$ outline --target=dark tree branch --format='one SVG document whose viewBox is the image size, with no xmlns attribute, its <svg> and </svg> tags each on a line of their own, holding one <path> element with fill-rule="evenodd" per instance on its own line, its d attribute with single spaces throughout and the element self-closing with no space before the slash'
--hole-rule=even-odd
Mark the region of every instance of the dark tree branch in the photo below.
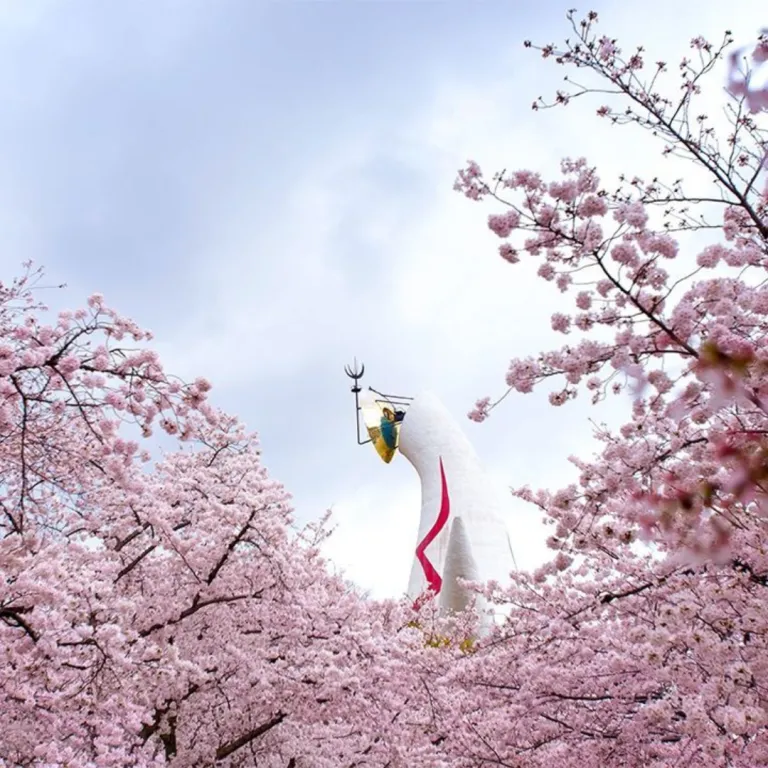
<svg viewBox="0 0 768 768">
<path fill-rule="evenodd" d="M 216 761 L 222 761 L 240 749 L 266 733 L 281 723 L 285 719 L 286 714 L 282 712 L 278 712 L 272 719 L 261 725 L 247 732 L 236 739 L 224 744 L 217 749 L 216 754 Z"/>
<path fill-rule="evenodd" d="M 10 626 L 14 626 L 20 628 L 36 643 L 38 640 L 38 635 L 27 621 L 22 616 L 22 614 L 30 612 L 32 608 L 0 608 L 0 619 Z"/>
<path fill-rule="evenodd" d="M 241 541 L 248 531 L 256 514 L 259 509 L 253 508 L 246 522 L 237 534 L 231 541 L 219 560 L 209 574 L 205 582 L 210 585 L 226 562 L 230 554 Z"/>
</svg>

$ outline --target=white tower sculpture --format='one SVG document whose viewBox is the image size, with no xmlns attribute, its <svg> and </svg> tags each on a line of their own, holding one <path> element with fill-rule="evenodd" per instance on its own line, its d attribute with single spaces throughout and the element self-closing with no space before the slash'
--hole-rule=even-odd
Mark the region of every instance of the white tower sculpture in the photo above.
<svg viewBox="0 0 768 768">
<path fill-rule="evenodd" d="M 414 467 L 421 481 L 421 509 L 413 563 L 408 584 L 408 595 L 416 602 L 431 594 L 436 596 L 442 614 L 462 610 L 474 597 L 459 583 L 459 579 L 483 582 L 495 580 L 505 585 L 515 565 L 506 526 L 510 498 L 484 471 L 470 442 L 442 404 L 433 394 L 426 392 L 413 399 L 380 394 L 371 388 L 361 396 L 359 381 L 365 369 L 356 367 L 345 370 L 353 380 L 357 408 L 362 414 L 370 440 L 361 440 L 358 419 L 358 443 L 372 442 L 382 459 L 388 463 L 399 450 Z"/>
<path fill-rule="evenodd" d="M 507 513 L 509 499 L 484 472 L 470 442 L 438 399 L 432 393 L 423 393 L 413 400 L 400 429 L 399 450 L 414 467 L 420 477 L 422 501 L 415 555 L 408 586 L 408 594 L 415 600 L 429 590 L 438 594 L 441 608 L 447 611 L 462 610 L 470 596 L 457 583 L 457 578 L 485 582 L 493 579 L 503 584 L 507 582 L 514 563 L 504 518 Z"/>
</svg>

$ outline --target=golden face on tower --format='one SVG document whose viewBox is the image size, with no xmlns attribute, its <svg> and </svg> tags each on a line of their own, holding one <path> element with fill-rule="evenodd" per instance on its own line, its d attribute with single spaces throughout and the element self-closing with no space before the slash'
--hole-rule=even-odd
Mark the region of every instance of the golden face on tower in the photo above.
<svg viewBox="0 0 768 768">
<path fill-rule="evenodd" d="M 389 463 L 396 453 L 399 443 L 400 420 L 396 408 L 387 399 L 372 397 L 364 399 L 361 405 L 361 409 L 365 426 L 373 444 L 377 452 L 385 463 Z"/>
</svg>

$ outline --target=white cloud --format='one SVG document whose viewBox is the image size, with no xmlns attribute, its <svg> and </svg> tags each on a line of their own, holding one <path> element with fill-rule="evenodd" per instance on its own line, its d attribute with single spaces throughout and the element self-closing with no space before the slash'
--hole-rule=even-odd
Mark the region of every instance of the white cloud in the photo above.
<svg viewBox="0 0 768 768">
<path fill-rule="evenodd" d="M 369 592 L 375 599 L 405 594 L 418 532 L 418 513 L 414 516 L 414 510 L 419 510 L 421 504 L 418 483 L 411 477 L 411 481 L 399 484 L 370 482 L 351 489 L 345 499 L 332 507 L 333 515 L 331 523 L 336 526 L 324 549 L 326 555 L 346 576 Z"/>
</svg>

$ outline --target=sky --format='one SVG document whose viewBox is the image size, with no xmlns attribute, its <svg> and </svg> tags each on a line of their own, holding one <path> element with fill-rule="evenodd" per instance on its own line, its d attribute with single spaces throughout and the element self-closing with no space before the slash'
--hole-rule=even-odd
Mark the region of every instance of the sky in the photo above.
<svg viewBox="0 0 768 768">
<path fill-rule="evenodd" d="M 405 589 L 414 549 L 420 503 L 418 478 L 402 456 L 385 466 L 369 446 L 356 446 L 353 402 L 343 368 L 356 357 L 366 364 L 366 385 L 407 396 L 432 389 L 461 422 L 494 480 L 505 486 L 562 487 L 575 477 L 568 455 L 591 455 L 590 420 L 621 420 L 631 405 L 624 399 L 595 410 L 583 399 L 558 410 L 547 405 L 546 393 L 511 397 L 481 426 L 465 419 L 477 397 L 502 393 L 508 360 L 562 344 L 549 329 L 549 315 L 562 308 L 562 296 L 534 276 L 535 267 L 503 263 L 486 222 L 492 207 L 468 201 L 451 189 L 458 168 L 472 157 L 487 171 L 524 167 L 552 174 L 563 156 L 585 156 L 605 174 L 649 173 L 661 162 L 651 141 L 630 129 L 608 131 L 593 115 L 598 103 L 575 102 L 566 110 L 532 113 L 531 101 L 560 87 L 563 70 L 523 48 L 522 41 L 557 42 L 570 34 L 564 14 L 574 0 L 451 2 L 317 0 L 310 2 L 239 0 L 62 0 L 0 0 L 0 268 L 7 281 L 27 258 L 45 266 L 51 283 L 67 282 L 67 288 L 44 297 L 54 308 L 74 308 L 98 290 L 112 306 L 154 332 L 167 369 L 188 379 L 203 375 L 214 384 L 213 401 L 260 433 L 265 463 L 293 494 L 298 522 L 313 520 L 332 507 L 336 529 L 325 549 L 336 567 L 374 597 L 399 596 Z M 626 47 L 645 44 L 650 56 L 678 61 L 698 33 L 717 40 L 726 28 L 746 42 L 767 22 L 755 4 L 676 0 L 674 24 L 669 22 L 669 2 L 593 2 L 605 31 Z M 535 511 L 511 500 L 508 526 L 519 567 L 531 568 L 546 558 L 545 532 Z"/>
</svg>

